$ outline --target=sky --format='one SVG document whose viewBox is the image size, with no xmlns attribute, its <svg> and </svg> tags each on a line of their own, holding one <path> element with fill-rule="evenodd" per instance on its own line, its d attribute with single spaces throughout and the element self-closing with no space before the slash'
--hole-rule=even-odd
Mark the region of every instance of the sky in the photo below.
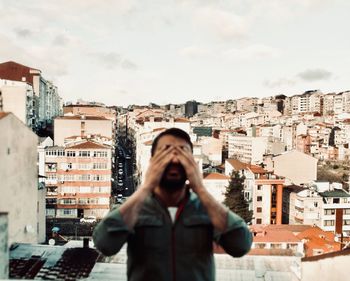
<svg viewBox="0 0 350 281">
<path fill-rule="evenodd" d="M 102 102 L 108 105 L 126 106 L 132 104 L 146 105 L 151 102 L 159 104 L 182 103 L 192 99 L 202 102 L 216 101 L 246 97 L 264 97 L 282 94 L 289 96 L 317 89 L 325 93 L 350 90 L 350 16 L 350 1 L 344 0 L 174 0 L 0 0 L 0 62 L 13 61 L 41 70 L 44 78 L 53 81 L 64 101 L 84 100 Z"/>
</svg>

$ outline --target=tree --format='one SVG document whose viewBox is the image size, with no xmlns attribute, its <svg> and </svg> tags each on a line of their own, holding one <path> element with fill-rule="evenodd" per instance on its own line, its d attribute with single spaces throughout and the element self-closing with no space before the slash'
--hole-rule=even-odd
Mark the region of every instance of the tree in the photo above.
<svg viewBox="0 0 350 281">
<path fill-rule="evenodd" d="M 226 188 L 224 204 L 231 210 L 243 218 L 247 223 L 252 221 L 252 211 L 249 210 L 249 206 L 248 202 L 244 199 L 244 183 L 245 177 L 240 175 L 238 171 L 233 171 L 230 176 L 229 184 Z"/>
</svg>

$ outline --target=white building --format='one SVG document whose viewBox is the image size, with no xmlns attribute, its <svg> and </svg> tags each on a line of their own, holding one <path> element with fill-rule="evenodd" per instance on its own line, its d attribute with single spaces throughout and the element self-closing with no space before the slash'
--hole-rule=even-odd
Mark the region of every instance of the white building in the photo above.
<svg viewBox="0 0 350 281">
<path fill-rule="evenodd" d="M 248 163 L 258 164 L 263 162 L 263 156 L 267 150 L 267 137 L 253 137 L 241 136 L 229 135 L 228 158 L 235 158 L 243 162 Z"/>
<path fill-rule="evenodd" d="M 0 78 L 8 80 L 24 82 L 30 84 L 33 88 L 34 95 L 38 98 L 38 113 L 39 121 L 44 127 L 47 123 L 51 123 L 53 118 L 61 114 L 62 112 L 62 100 L 58 94 L 57 87 L 50 81 L 44 79 L 40 70 L 17 63 L 12 61 L 7 61 L 9 62 L 0 63 Z"/>
<path fill-rule="evenodd" d="M 300 184 L 309 183 L 317 179 L 317 164 L 318 160 L 313 157 L 298 151 L 289 151 L 273 158 L 274 166 L 274 174 L 284 177 L 290 181 L 295 184 Z"/>
<path fill-rule="evenodd" d="M 22 82 L 7 80 L 0 79 L 0 98 L 2 102 L 2 110 L 5 112 L 12 112 L 20 120 L 34 131 L 38 128 L 38 103 L 39 99 L 35 94 L 34 96 L 33 88 L 31 85 L 25 82 Z"/>
<path fill-rule="evenodd" d="M 0 212 L 8 212 L 9 226 L 9 245 L 15 242 L 30 243 L 39 243 L 45 241 L 45 189 L 41 188 L 39 190 L 37 167 L 37 136 L 27 127 L 13 114 L 0 112 L 0 144 L 2 148 L 0 151 L 0 174 L 1 182 Z"/>
<path fill-rule="evenodd" d="M 330 231 L 334 233 L 336 232 L 337 219 L 340 223 L 344 236 L 350 237 L 350 194 L 335 184 L 315 182 L 312 187 L 301 191 L 297 193 L 291 193 L 290 197 L 289 224 L 307 224 L 316 225 L 325 231 Z"/>
<path fill-rule="evenodd" d="M 211 173 L 204 175 L 203 180 L 204 187 L 208 190 L 208 191 L 218 202 L 223 203 L 225 196 L 226 188 L 228 187 L 229 183 L 230 177 L 222 174 L 216 173 Z"/>
</svg>

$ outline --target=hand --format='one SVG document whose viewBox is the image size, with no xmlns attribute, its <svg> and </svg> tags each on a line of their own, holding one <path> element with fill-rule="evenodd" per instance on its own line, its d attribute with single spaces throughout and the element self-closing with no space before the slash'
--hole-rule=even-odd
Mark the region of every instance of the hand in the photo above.
<svg viewBox="0 0 350 281">
<path fill-rule="evenodd" d="M 202 179 L 202 175 L 200 172 L 198 165 L 195 161 L 192 153 L 189 148 L 185 147 L 176 147 L 176 155 L 179 161 L 183 166 L 186 172 L 189 183 L 190 188 L 196 193 L 200 192 L 199 191 L 204 189 L 203 181 Z"/>
<path fill-rule="evenodd" d="M 166 167 L 171 160 L 174 156 L 173 154 L 174 148 L 175 147 L 168 145 L 167 145 L 155 151 L 155 153 L 150 160 L 149 165 L 149 166 L 145 175 L 145 180 L 143 184 L 142 183 L 142 188 L 146 188 L 152 191 L 158 186 L 164 171 Z"/>
</svg>

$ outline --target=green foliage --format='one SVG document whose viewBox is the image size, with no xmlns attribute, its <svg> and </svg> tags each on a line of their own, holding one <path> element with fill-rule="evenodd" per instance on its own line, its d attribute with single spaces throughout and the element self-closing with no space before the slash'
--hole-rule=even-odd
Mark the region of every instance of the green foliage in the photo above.
<svg viewBox="0 0 350 281">
<path fill-rule="evenodd" d="M 224 204 L 231 210 L 243 218 L 248 224 L 252 219 L 252 211 L 249 211 L 249 206 L 248 202 L 244 199 L 244 183 L 245 177 L 240 175 L 238 171 L 232 171 L 230 180 L 229 184 L 226 188 Z"/>
</svg>

